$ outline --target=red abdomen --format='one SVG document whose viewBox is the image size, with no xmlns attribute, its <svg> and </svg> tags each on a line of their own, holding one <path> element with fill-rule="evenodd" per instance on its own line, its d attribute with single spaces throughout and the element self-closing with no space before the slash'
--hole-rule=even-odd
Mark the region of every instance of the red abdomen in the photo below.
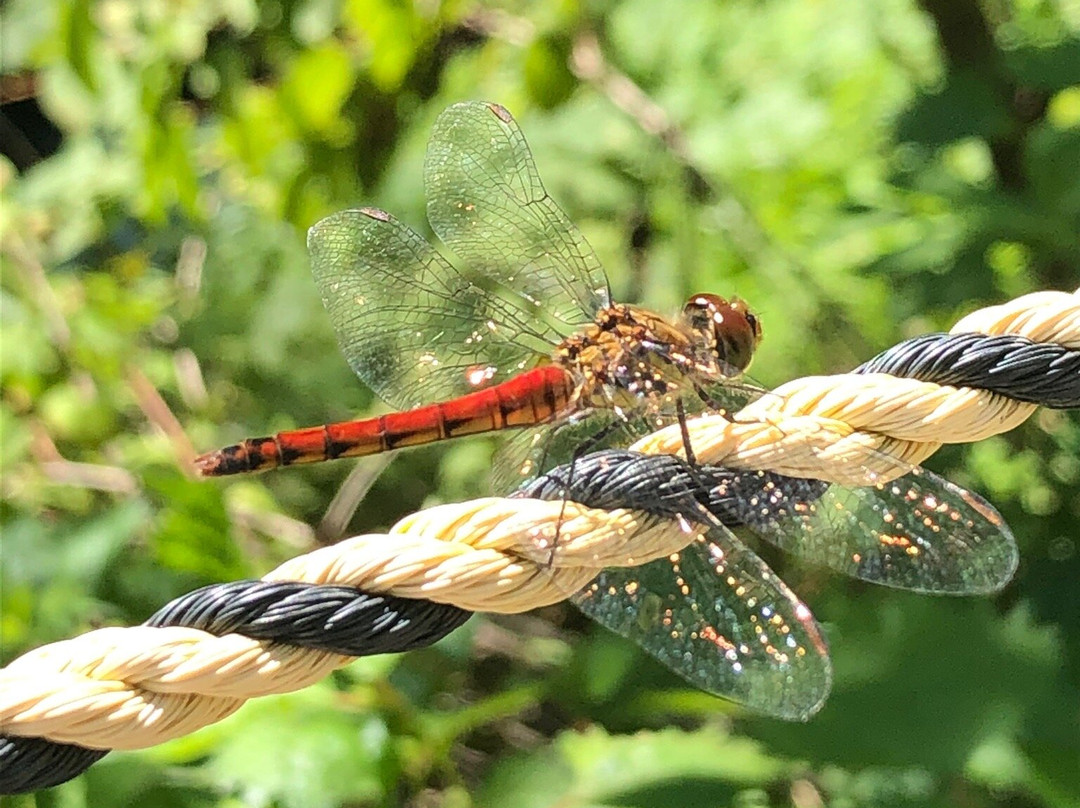
<svg viewBox="0 0 1080 808">
<path fill-rule="evenodd" d="M 543 423 L 564 411 L 569 404 L 573 387 L 571 378 L 561 367 L 546 365 L 526 372 L 498 385 L 448 401 L 367 419 L 338 423 L 279 433 L 273 436 L 255 438 L 197 457 L 195 463 L 202 476 L 219 476 L 263 470 L 280 466 L 368 455 L 460 436 Z"/>
</svg>

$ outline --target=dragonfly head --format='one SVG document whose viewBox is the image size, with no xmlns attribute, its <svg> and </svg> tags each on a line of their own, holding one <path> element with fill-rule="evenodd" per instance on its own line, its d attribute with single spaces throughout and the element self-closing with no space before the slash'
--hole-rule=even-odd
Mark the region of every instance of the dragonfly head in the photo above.
<svg viewBox="0 0 1080 808">
<path fill-rule="evenodd" d="M 729 300 L 713 294 L 703 293 L 692 296 L 684 305 L 682 314 L 685 323 L 701 341 L 703 347 L 724 364 L 741 372 L 748 367 L 762 335 L 760 320 L 749 310 L 746 302 L 735 296 Z"/>
</svg>

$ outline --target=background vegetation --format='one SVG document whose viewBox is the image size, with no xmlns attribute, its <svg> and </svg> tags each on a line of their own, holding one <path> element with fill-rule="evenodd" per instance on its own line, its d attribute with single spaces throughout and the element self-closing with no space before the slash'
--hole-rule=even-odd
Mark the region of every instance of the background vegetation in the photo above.
<svg viewBox="0 0 1080 808">
<path fill-rule="evenodd" d="M 946 328 L 962 313 L 1030 291 L 1080 286 L 1080 6 L 1068 0 L 780 0 L 481 3 L 458 0 L 186 0 L 10 0 L 3 6 L 2 231 L 2 659 L 100 625 L 138 623 L 169 598 L 206 583 L 253 576 L 306 549 L 350 466 L 347 462 L 219 484 L 191 481 L 180 468 L 191 453 L 249 435 L 344 417 L 374 405 L 340 356 L 307 269 L 304 232 L 319 217 L 350 205 L 377 204 L 424 229 L 421 169 L 427 131 L 445 105 L 473 97 L 500 101 L 519 117 L 550 190 L 584 230 L 606 265 L 619 298 L 670 310 L 691 291 L 736 292 L 754 303 L 767 329 L 754 374 L 770 386 L 797 375 L 847 369 L 907 335 Z M 827 627 L 836 667 L 836 688 L 825 710 L 806 726 L 755 719 L 701 694 L 566 606 L 512 619 L 476 618 L 434 649 L 362 660 L 316 688 L 251 703 L 225 723 L 155 749 L 110 756 L 78 780 L 14 806 L 336 806 L 1080 805 L 1080 738 L 1080 418 L 1043 411 L 1016 433 L 942 453 L 929 465 L 992 499 L 1014 527 L 1024 559 L 1016 580 L 996 599 L 932 599 L 881 590 L 782 562 L 782 571 Z M 469 440 L 455 447 L 401 454 L 380 478 L 350 524 L 356 532 L 384 525 L 421 505 L 483 494 L 490 445 Z"/>
</svg>

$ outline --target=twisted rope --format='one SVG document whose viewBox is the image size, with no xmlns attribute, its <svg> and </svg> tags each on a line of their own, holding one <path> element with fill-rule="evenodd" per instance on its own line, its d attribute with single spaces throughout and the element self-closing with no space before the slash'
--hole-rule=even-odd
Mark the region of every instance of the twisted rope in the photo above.
<svg viewBox="0 0 1080 808">
<path fill-rule="evenodd" d="M 170 604 L 142 627 L 102 629 L 26 653 L 0 672 L 0 793 L 14 793 L 63 782 L 84 770 L 111 748 L 141 748 L 183 735 L 233 713 L 247 698 L 303 688 L 359 655 L 418 647 L 444 636 L 476 610 L 516 612 L 559 601 L 591 580 L 603 566 L 642 564 L 680 550 L 704 528 L 672 529 L 668 519 L 685 507 L 687 492 L 632 473 L 622 509 L 608 496 L 601 509 L 574 502 L 492 498 L 434 508 L 403 519 L 388 532 L 357 537 L 291 560 L 262 579 L 206 588 Z M 1080 400 L 1080 294 L 1039 293 L 965 317 L 949 334 L 908 341 L 872 360 L 854 374 L 796 380 L 763 397 L 730 419 L 709 416 L 690 423 L 690 436 L 698 461 L 857 485 L 899 474 L 944 442 L 975 440 L 1013 427 L 1038 405 L 1075 408 Z M 667 428 L 637 443 L 635 450 L 673 455 L 682 449 L 681 433 Z M 575 497 L 588 502 L 590 480 L 575 480 Z M 967 334 L 979 328 L 990 338 Z"/>
<path fill-rule="evenodd" d="M 1042 292 L 1021 297 L 1010 303 L 977 311 L 961 320 L 948 335 L 933 335 L 903 342 L 851 373 L 795 379 L 762 396 L 733 416 L 709 415 L 691 421 L 688 431 L 697 461 L 732 468 L 765 469 L 781 474 L 857 486 L 878 483 L 900 476 L 935 452 L 942 443 L 973 442 L 1011 430 L 1028 418 L 1039 405 L 1061 408 L 1080 408 L 1080 290 L 1074 293 Z M 675 425 L 648 435 L 631 448 L 647 454 L 683 454 L 681 429 Z"/>
</svg>

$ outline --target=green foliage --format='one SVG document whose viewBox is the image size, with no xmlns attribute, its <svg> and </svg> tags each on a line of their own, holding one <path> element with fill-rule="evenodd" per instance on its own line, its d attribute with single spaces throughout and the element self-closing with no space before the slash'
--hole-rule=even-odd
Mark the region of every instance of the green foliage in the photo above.
<svg viewBox="0 0 1080 808">
<path fill-rule="evenodd" d="M 309 273 L 303 234 L 316 219 L 341 208 L 377 204 L 424 230 L 421 178 L 424 144 L 434 118 L 447 104 L 472 97 L 500 101 L 520 119 L 548 187 L 601 255 L 618 297 L 668 311 L 693 291 L 737 292 L 761 312 L 766 334 L 754 372 L 764 382 L 849 368 L 907 335 L 944 328 L 967 311 L 1034 290 L 1080 286 L 1080 17 L 1069 3 L 876 0 L 479 3 L 377 0 L 9 2 L 0 29 L 4 77 L 33 76 L 36 102 L 62 138 L 57 151 L 33 158 L 44 124 L 27 124 L 28 146 L 1 163 L 0 458 L 3 468 L 0 660 L 103 624 L 137 624 L 170 598 L 206 583 L 255 576 L 305 549 L 349 466 L 334 464 L 223 484 L 191 481 L 180 469 L 191 453 L 254 434 L 337 419 L 376 406 L 341 358 Z M 1012 434 L 938 455 L 933 468 L 993 499 L 1022 544 L 1018 579 L 996 600 L 960 601 L 884 592 L 769 557 L 825 624 L 837 669 L 833 697 L 809 725 L 769 723 L 689 689 L 630 645 L 562 607 L 511 619 L 477 618 L 433 649 L 359 661 L 306 692 L 252 702 L 223 723 L 155 749 L 111 755 L 76 781 L 13 805 L 115 806 L 546 805 L 696 806 L 1079 805 L 1080 701 L 1080 420 L 1046 411 Z M 486 494 L 490 444 L 481 440 L 402 454 L 378 480 L 350 525 L 355 532 L 375 529 L 424 504 Z"/>
<path fill-rule="evenodd" d="M 615 737 L 598 728 L 575 734 L 564 734 L 545 750 L 513 757 L 498 765 L 476 799 L 479 806 L 512 804 L 521 806 L 566 805 L 612 805 L 646 806 L 669 803 L 672 791 L 679 791 L 679 805 L 706 806 L 725 803 L 754 787 L 761 788 L 801 772 L 802 767 L 768 756 L 755 741 L 735 737 L 715 726 L 691 732 L 675 729 L 642 732 Z"/>
</svg>

